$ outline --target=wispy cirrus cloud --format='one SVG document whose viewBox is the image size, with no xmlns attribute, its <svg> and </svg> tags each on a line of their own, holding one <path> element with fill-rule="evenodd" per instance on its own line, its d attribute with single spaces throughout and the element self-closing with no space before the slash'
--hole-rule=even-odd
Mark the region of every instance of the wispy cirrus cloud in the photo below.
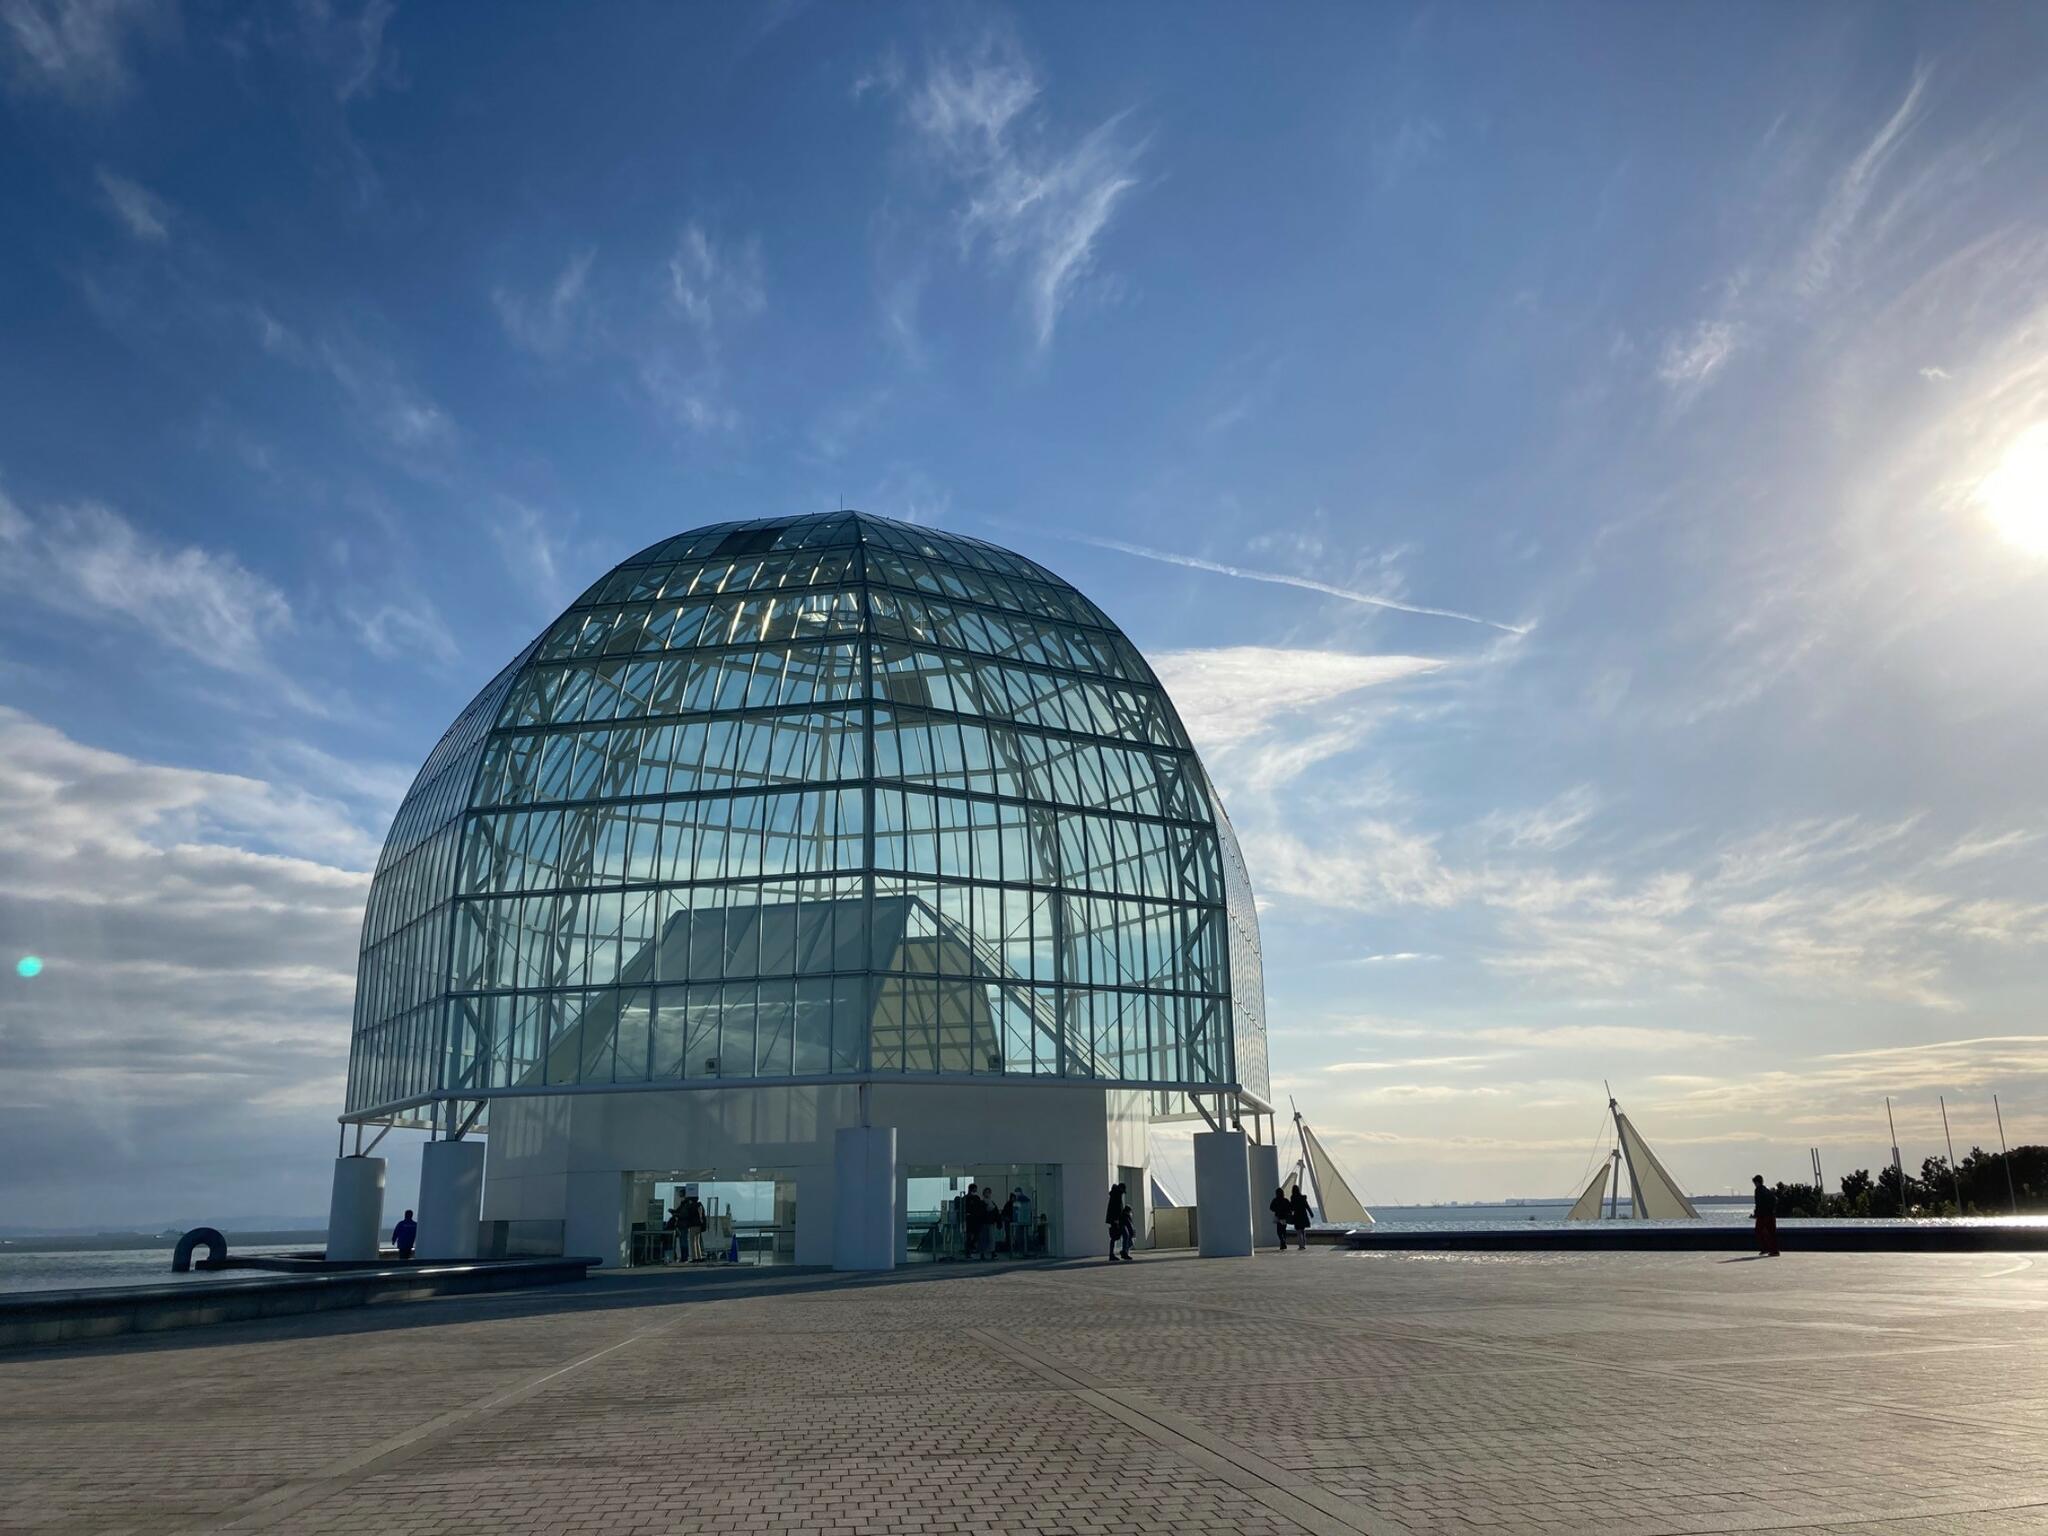
<svg viewBox="0 0 2048 1536">
<path fill-rule="evenodd" d="M 587 317 L 589 277 L 598 252 L 591 246 L 573 252 L 555 280 L 538 299 L 501 284 L 492 290 L 492 304 L 508 337 L 523 349 L 545 358 L 560 355 L 573 342 Z"/>
<path fill-rule="evenodd" d="M 1051 536 L 1149 560 L 1246 580 L 1284 585 L 1335 597 L 1355 604 L 1415 615 L 1446 618 L 1522 636 L 1531 632 L 1534 626 L 1511 624 L 1452 609 L 1420 605 L 1307 577 L 1249 568 L 1107 538 L 1054 529 L 1045 529 Z"/>
<path fill-rule="evenodd" d="M 96 178 L 106 199 L 109 210 L 135 239 L 148 243 L 159 243 L 168 238 L 171 212 L 164 200 L 132 180 L 102 166 Z"/>
<path fill-rule="evenodd" d="M 893 55 L 855 82 L 855 98 L 874 90 L 895 97 L 917 152 L 960 196 L 950 215 L 963 254 L 982 253 L 994 270 L 1019 272 L 1034 343 L 1041 352 L 1050 347 L 1061 318 L 1094 273 L 1101 239 L 1126 197 L 1139 185 L 1138 167 L 1147 143 L 1130 132 L 1130 109 L 1112 115 L 1076 138 L 1057 129 L 1043 105 L 1044 83 L 1015 41 L 991 32 L 966 49 L 935 52 L 915 80 Z"/>
<path fill-rule="evenodd" d="M 175 8 L 165 0 L 0 0 L 0 38 L 6 42 L 13 81 L 20 88 L 49 91 L 82 102 L 104 102 L 124 94 L 131 82 L 129 54 L 138 35 L 166 32 L 175 25 Z"/>
<path fill-rule="evenodd" d="M 91 501 L 62 505 L 33 517 L 0 494 L 0 577 L 17 599 L 98 621 L 117 616 L 169 647 L 212 668 L 250 677 L 272 673 L 271 641 L 293 627 L 292 608 L 282 591 L 229 554 L 192 545 L 172 546 L 142 531 L 110 507 Z"/>
<path fill-rule="evenodd" d="M 410 455 L 448 445 L 456 435 L 453 421 L 439 404 L 407 380 L 396 358 L 351 331 L 336 329 L 306 337 L 259 304 L 245 310 L 260 348 L 279 360 L 323 376 L 341 391 L 364 423 L 391 448 Z"/>
<path fill-rule="evenodd" d="M 1690 398 L 1706 386 L 1722 369 L 1736 350 L 1738 338 L 1737 326 L 1724 319 L 1704 319 L 1687 330 L 1667 338 L 1657 369 L 1660 380 L 1682 398 Z"/>
<path fill-rule="evenodd" d="M 364 645 L 375 656 L 383 660 L 423 657 L 445 665 L 455 660 L 460 653 L 456 640 L 438 611 L 429 604 L 417 601 L 410 603 L 385 602 L 372 607 L 347 610 L 346 617 Z"/>
<path fill-rule="evenodd" d="M 733 332 L 765 311 L 768 301 L 761 250 L 758 238 L 722 239 L 694 218 L 683 226 L 663 266 L 663 316 L 632 344 L 638 351 L 637 376 L 646 395 L 671 418 L 699 435 L 730 431 L 740 425 L 740 413 L 728 397 L 725 356 Z"/>
<path fill-rule="evenodd" d="M 1793 267 L 1792 280 L 1801 294 L 1816 296 L 1838 276 L 1845 251 L 1886 170 L 1906 142 L 1921 115 L 1930 73 L 1925 65 L 1916 66 L 1905 93 L 1894 110 L 1834 181 Z"/>
</svg>

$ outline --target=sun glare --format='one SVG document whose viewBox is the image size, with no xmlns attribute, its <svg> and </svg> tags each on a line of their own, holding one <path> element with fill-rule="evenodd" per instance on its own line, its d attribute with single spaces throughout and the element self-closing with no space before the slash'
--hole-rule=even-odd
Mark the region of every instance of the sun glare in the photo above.
<svg viewBox="0 0 2048 1536">
<path fill-rule="evenodd" d="M 2012 443 L 1998 467 L 1980 483 L 1975 496 L 1992 525 L 2006 541 L 2030 555 L 2048 559 L 2048 422 L 2028 428 Z"/>
</svg>

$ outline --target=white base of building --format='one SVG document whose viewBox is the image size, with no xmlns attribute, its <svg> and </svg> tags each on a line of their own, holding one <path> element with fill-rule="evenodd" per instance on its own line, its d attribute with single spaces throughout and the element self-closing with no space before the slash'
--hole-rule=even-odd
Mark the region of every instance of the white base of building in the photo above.
<svg viewBox="0 0 2048 1536">
<path fill-rule="evenodd" d="M 500 1098 L 491 1105 L 482 1216 L 486 1224 L 533 1224 L 559 1224 L 563 1252 L 618 1266 L 635 1258 L 636 1227 L 659 1227 L 651 1209 L 659 1186 L 682 1181 L 774 1179 L 777 1225 L 790 1228 L 790 1258 L 802 1265 L 870 1269 L 879 1253 L 909 1259 L 905 1193 L 912 1180 L 1008 1178 L 1005 1169 L 1055 1170 L 1040 1187 L 1059 1192 L 1049 1225 L 1052 1257 L 1106 1253 L 1105 1205 L 1110 1184 L 1123 1179 L 1142 1215 L 1149 1218 L 1148 1123 L 1144 1095 L 1070 1084 L 873 1084 L 864 1126 L 858 1085 L 730 1087 Z M 895 1132 L 893 1188 L 887 1194 L 888 1247 L 880 1250 L 881 1200 L 866 1181 L 879 1156 L 871 1144 L 854 1163 L 859 1187 L 842 1188 L 841 1131 Z M 841 1206 L 851 1224 L 842 1239 Z"/>
<path fill-rule="evenodd" d="M 438 1261 L 474 1260 L 478 1255 L 480 1211 L 486 1153 L 480 1140 L 431 1141 L 422 1148 L 420 1191 L 416 1216 L 418 1228 L 417 1257 Z"/>
<path fill-rule="evenodd" d="M 835 1132 L 834 1174 L 837 1196 L 832 1212 L 834 1221 L 834 1269 L 845 1271 L 877 1271 L 895 1268 L 900 1240 L 904 1237 L 898 1204 L 899 1184 L 896 1159 L 896 1136 L 893 1127 L 846 1127 Z"/>
<path fill-rule="evenodd" d="M 370 1261 L 379 1258 L 387 1161 L 379 1157 L 355 1156 L 338 1158 L 335 1162 L 328 1223 L 326 1257 L 334 1261 Z"/>
<path fill-rule="evenodd" d="M 1198 1251 L 1203 1258 L 1249 1256 L 1253 1251 L 1247 1134 L 1239 1130 L 1218 1130 L 1192 1136 L 1198 1218 Z"/>
</svg>

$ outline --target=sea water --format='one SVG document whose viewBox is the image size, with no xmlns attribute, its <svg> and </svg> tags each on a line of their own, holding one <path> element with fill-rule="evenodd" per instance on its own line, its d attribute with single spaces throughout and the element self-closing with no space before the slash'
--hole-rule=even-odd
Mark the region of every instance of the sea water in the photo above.
<svg viewBox="0 0 2048 1536">
<path fill-rule="evenodd" d="M 47 1290 L 63 1290 L 218 1280 L 222 1273 L 198 1270 L 176 1275 L 171 1267 L 176 1241 L 167 1239 L 161 1246 L 138 1247 L 127 1244 L 105 1248 L 70 1247 L 62 1251 L 23 1251 L 22 1243 L 0 1243 L 0 1294 Z M 230 1245 L 230 1251 L 238 1256 L 258 1256 L 318 1250 L 322 1235 L 311 1233 L 309 1241 L 286 1247 L 254 1247 L 244 1250 Z"/>
</svg>

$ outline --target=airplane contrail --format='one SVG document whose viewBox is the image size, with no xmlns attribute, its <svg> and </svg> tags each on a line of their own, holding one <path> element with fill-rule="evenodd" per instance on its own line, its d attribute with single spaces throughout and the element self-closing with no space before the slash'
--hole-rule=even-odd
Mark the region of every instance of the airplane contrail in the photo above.
<svg viewBox="0 0 2048 1536">
<path fill-rule="evenodd" d="M 1161 562 L 1234 577 L 1301 588 L 1364 605 L 1416 615 L 1447 618 L 1519 635 L 1528 634 L 1531 626 L 1518 626 L 1459 611 L 1406 603 L 1312 579 L 1280 573 L 1254 570 L 1095 536 L 1048 529 L 1040 529 L 1062 539 Z"/>
</svg>

